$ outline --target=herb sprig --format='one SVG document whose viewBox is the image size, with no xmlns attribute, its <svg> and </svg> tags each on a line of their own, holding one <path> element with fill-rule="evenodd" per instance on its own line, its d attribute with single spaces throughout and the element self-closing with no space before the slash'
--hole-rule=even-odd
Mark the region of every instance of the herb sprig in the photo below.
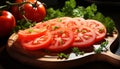
<svg viewBox="0 0 120 69">
<path fill-rule="evenodd" d="M 35 22 L 33 23 L 29 21 L 24 20 L 26 19 L 20 19 L 22 20 L 17 20 L 16 24 L 17 24 L 15 28 L 14 27 L 13 32 L 16 32 L 23 29 L 29 28 L 35 25 L 36 23 Z"/>
<path fill-rule="evenodd" d="M 86 53 L 84 51 L 80 51 L 79 48 L 75 47 L 71 49 L 73 50 L 72 51 L 76 56 L 80 55 L 84 55 Z M 68 59 L 70 54 L 62 53 L 58 53 L 60 54 L 56 54 L 58 55 L 58 59 L 64 59 L 62 58 Z"/>
<path fill-rule="evenodd" d="M 64 59 L 62 58 L 68 59 L 69 58 L 69 54 L 62 53 L 58 53 L 60 54 L 56 54 L 58 55 L 58 59 Z"/>
<path fill-rule="evenodd" d="M 108 41 L 106 39 L 106 41 L 101 43 L 99 47 L 99 48 L 96 49 L 95 47 L 94 52 L 97 54 L 103 52 L 104 51 L 106 51 L 109 50 L 105 47 L 108 45 Z M 71 49 L 73 50 L 72 51 L 76 56 L 80 55 L 84 55 L 86 53 L 84 51 L 80 51 L 79 48 L 75 47 Z M 60 54 L 56 54 L 58 55 L 58 59 L 65 59 L 63 58 L 68 59 L 70 54 L 62 53 L 58 53 Z M 103 50 L 104 49 L 106 50 Z"/>
<path fill-rule="evenodd" d="M 85 52 L 84 51 L 80 51 L 79 48 L 75 47 L 72 49 L 73 53 L 75 53 L 76 56 L 80 55 L 84 55 Z"/>
<path fill-rule="evenodd" d="M 103 47 L 105 49 L 104 52 L 105 51 L 109 50 L 105 47 L 108 45 L 108 41 L 104 41 L 106 42 L 102 42 L 99 48 L 95 49 L 94 50 L 95 53 L 101 53 L 103 50 Z"/>
</svg>

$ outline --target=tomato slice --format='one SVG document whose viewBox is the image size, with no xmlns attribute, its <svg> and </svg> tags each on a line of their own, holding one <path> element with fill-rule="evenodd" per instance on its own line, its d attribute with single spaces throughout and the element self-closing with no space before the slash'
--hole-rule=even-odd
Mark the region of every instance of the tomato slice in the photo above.
<svg viewBox="0 0 120 69">
<path fill-rule="evenodd" d="M 63 24 L 65 25 L 63 26 L 69 28 L 67 29 L 72 29 L 73 26 L 77 26 L 80 27 L 82 25 L 86 25 L 86 22 L 84 18 L 77 17 L 73 18 L 67 17 L 61 17 L 63 18 L 58 18 L 57 21 L 59 21 Z"/>
<path fill-rule="evenodd" d="M 51 31 L 51 32 L 56 30 L 59 29 L 63 28 L 63 25 L 59 22 L 52 20 L 54 21 L 50 20 L 51 21 L 47 21 L 43 23 L 37 24 L 33 27 L 40 29 L 41 28 L 45 28 L 50 31 Z"/>
<path fill-rule="evenodd" d="M 45 48 L 50 44 L 52 40 L 52 36 L 50 32 L 46 32 L 45 34 L 32 40 L 30 40 L 26 39 L 22 40 L 21 45 L 22 45 L 24 49 L 29 50 L 37 50 Z"/>
<path fill-rule="evenodd" d="M 48 46 L 47 50 L 49 50 L 53 52 L 60 52 L 65 50 L 71 47 L 72 43 L 74 42 L 74 38 L 73 33 L 71 30 L 62 29 L 58 29 L 60 30 L 57 30 L 53 32 L 52 31 L 53 36 L 53 40 L 49 46 Z"/>
<path fill-rule="evenodd" d="M 82 27 L 77 28 L 79 27 L 75 27 L 71 30 L 74 32 L 75 40 L 74 38 L 74 43 L 71 45 L 74 47 L 83 48 L 91 46 L 94 44 L 96 35 L 95 35 L 94 31 L 90 28 L 86 26 L 80 26 Z"/>
<path fill-rule="evenodd" d="M 75 21 L 77 22 L 75 23 L 79 23 L 77 24 L 81 26 L 82 25 L 87 26 L 86 20 L 84 18 L 76 17 L 72 19 Z"/>
<path fill-rule="evenodd" d="M 67 26 L 68 29 L 72 29 L 73 26 L 77 26 L 80 27 L 80 25 L 79 21 L 73 19 L 70 19 L 66 20 L 66 22 L 63 22 L 65 26 Z"/>
<path fill-rule="evenodd" d="M 21 41 L 21 45 L 24 46 L 22 47 L 28 50 L 33 50 L 46 49 L 52 52 L 59 52 L 64 51 L 71 47 L 71 46 L 74 47 L 82 48 L 91 47 L 94 43 L 99 41 L 103 39 L 104 39 L 104 38 L 106 34 L 106 29 L 104 25 L 99 22 L 95 20 L 90 19 L 88 20 L 84 20 L 86 19 L 75 17 L 77 18 L 64 17 L 60 17 L 62 18 L 57 18 L 53 19 L 43 22 L 37 23 L 34 27 L 24 30 L 18 32 L 18 39 L 22 40 Z"/>
<path fill-rule="evenodd" d="M 88 19 L 90 20 L 86 20 L 88 27 L 92 28 L 95 32 L 96 34 L 96 42 L 100 41 L 104 39 L 106 35 L 106 28 L 105 27 L 101 22 L 94 20 L 90 19 L 92 20 Z"/>
<path fill-rule="evenodd" d="M 45 34 L 43 33 L 46 33 L 47 29 L 45 28 L 38 29 L 36 28 L 28 28 L 30 29 L 20 30 L 18 33 L 18 40 L 20 40 L 20 41 L 24 39 L 32 40 L 33 39 L 38 37 Z"/>
</svg>

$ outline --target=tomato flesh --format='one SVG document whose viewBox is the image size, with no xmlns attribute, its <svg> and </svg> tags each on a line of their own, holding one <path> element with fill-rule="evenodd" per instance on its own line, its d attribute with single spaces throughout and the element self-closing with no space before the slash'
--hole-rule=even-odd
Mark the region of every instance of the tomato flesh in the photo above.
<svg viewBox="0 0 120 69">
<path fill-rule="evenodd" d="M 47 30 L 48 29 L 42 28 L 43 29 L 32 28 L 28 28 L 30 29 L 20 30 L 18 33 L 18 40 L 22 41 L 22 40 L 26 39 L 31 40 L 45 34 Z"/>
<path fill-rule="evenodd" d="M 98 42 L 104 39 L 106 35 L 106 29 L 104 25 L 98 21 L 94 20 L 86 20 L 88 27 L 92 28 L 95 32 L 96 34 L 96 42 Z"/>
<path fill-rule="evenodd" d="M 75 17 L 77 18 L 63 17 L 60 18 L 57 18 L 53 19 L 43 22 L 37 23 L 33 28 L 32 26 L 33 32 L 30 32 L 30 29 L 27 29 L 21 32 L 21 31 L 18 32 L 19 38 L 17 38 L 21 40 L 21 45 L 26 49 L 31 50 L 35 50 L 44 49 L 48 50 L 52 52 L 62 52 L 69 49 L 69 48 L 73 47 L 77 47 L 83 49 L 83 48 L 87 48 L 93 46 L 94 43 L 99 41 L 103 40 L 106 34 L 106 29 L 104 25 L 99 22 L 95 20 L 84 20 L 86 19 Z M 38 31 L 38 30 L 42 30 L 43 31 Z"/>
<path fill-rule="evenodd" d="M 25 39 L 23 40 L 21 45 L 22 45 L 24 49 L 31 50 L 37 50 L 45 48 L 51 43 L 52 39 L 52 35 L 48 32 L 45 32 L 47 33 L 43 35 L 32 40 Z"/>
<path fill-rule="evenodd" d="M 77 47 L 82 48 L 88 47 L 94 44 L 96 35 L 95 35 L 94 31 L 90 28 L 85 26 L 83 26 L 79 28 L 78 27 L 74 27 L 73 32 L 74 30 L 75 41 L 74 39 L 73 47 Z"/>
<path fill-rule="evenodd" d="M 60 29 L 64 27 L 60 22 L 55 22 L 47 21 L 43 23 L 39 23 L 33 27 L 38 28 L 45 28 L 50 31 L 52 32 L 53 31 Z"/>
<path fill-rule="evenodd" d="M 57 30 L 53 32 L 52 31 L 53 36 L 53 40 L 50 45 L 49 45 L 47 49 L 54 52 L 60 52 L 65 50 L 69 48 L 70 48 L 70 47 L 74 40 L 73 32 L 69 30 L 64 30 L 60 29 L 62 30 Z"/>
</svg>

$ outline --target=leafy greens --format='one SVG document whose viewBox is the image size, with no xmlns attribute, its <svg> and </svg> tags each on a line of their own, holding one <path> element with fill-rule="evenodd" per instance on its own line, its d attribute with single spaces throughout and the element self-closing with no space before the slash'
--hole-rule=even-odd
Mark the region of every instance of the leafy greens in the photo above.
<svg viewBox="0 0 120 69">
<path fill-rule="evenodd" d="M 94 4 L 89 5 L 91 6 L 86 7 L 82 6 L 78 6 L 76 5 L 76 1 L 74 0 L 67 0 L 66 2 L 65 0 L 65 5 L 61 8 L 60 9 L 48 8 L 47 10 L 47 14 L 44 20 L 44 21 L 58 17 L 68 16 L 71 17 L 82 17 L 86 19 L 94 19 L 99 21 L 105 25 L 107 29 L 107 32 L 110 34 L 112 34 L 114 30 L 115 26 L 114 22 L 110 17 L 106 17 L 101 13 L 97 11 L 97 6 Z"/>
</svg>

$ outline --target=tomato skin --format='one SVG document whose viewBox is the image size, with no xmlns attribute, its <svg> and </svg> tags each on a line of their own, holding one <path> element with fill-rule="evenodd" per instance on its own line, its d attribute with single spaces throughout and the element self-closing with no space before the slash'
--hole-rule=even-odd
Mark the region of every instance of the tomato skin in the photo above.
<svg viewBox="0 0 120 69">
<path fill-rule="evenodd" d="M 28 19 L 32 21 L 33 22 L 39 22 L 43 20 L 46 15 L 46 10 L 44 6 L 41 2 L 37 1 L 36 3 L 36 0 L 26 0 L 26 2 L 31 2 L 32 4 L 28 4 L 28 3 L 23 5 L 19 7 L 18 6 L 14 6 L 12 7 L 12 11 L 13 15 L 17 18 L 15 19 L 22 19 L 23 17 L 23 15 Z M 16 0 L 16 3 L 20 3 L 24 1 L 22 0 Z M 34 4 L 36 6 L 31 5 Z M 20 7 L 20 11 L 19 9 Z"/>
<path fill-rule="evenodd" d="M 5 38 L 3 37 L 9 36 L 10 33 L 16 25 L 16 21 L 13 15 L 9 12 L 4 10 L 5 11 L 0 12 L 1 13 L 0 18 L 0 30 L 1 34 L 0 32 L 0 38 Z"/>
</svg>

